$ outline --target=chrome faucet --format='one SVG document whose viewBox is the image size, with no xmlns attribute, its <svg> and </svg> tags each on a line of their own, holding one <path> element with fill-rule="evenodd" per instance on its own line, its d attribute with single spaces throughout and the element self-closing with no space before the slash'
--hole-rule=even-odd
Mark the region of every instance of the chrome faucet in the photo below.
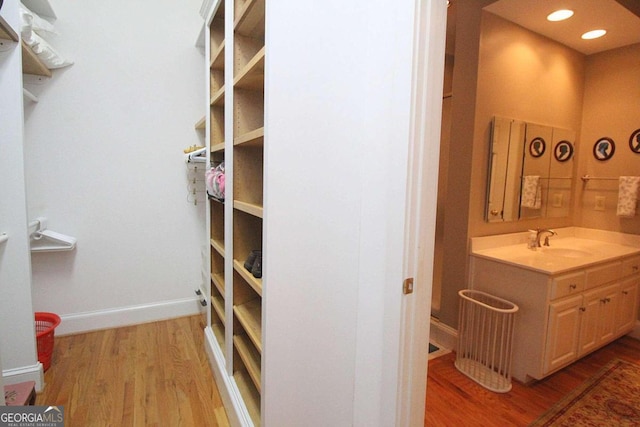
<svg viewBox="0 0 640 427">
<path fill-rule="evenodd" d="M 548 233 L 544 240 L 544 246 L 550 246 L 549 242 L 549 238 L 552 236 L 556 236 L 557 234 L 554 230 L 550 229 L 537 229 L 536 232 L 536 244 L 537 248 L 542 246 L 540 242 L 541 238 L 544 233 Z"/>
</svg>

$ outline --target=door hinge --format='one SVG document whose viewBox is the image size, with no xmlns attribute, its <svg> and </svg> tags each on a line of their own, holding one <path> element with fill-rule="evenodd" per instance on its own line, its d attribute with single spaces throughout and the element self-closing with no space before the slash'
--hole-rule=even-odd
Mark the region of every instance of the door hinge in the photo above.
<svg viewBox="0 0 640 427">
<path fill-rule="evenodd" d="M 405 294 L 405 295 L 413 293 L 413 289 L 414 279 L 412 278 L 408 278 L 403 281 L 403 294 Z"/>
</svg>

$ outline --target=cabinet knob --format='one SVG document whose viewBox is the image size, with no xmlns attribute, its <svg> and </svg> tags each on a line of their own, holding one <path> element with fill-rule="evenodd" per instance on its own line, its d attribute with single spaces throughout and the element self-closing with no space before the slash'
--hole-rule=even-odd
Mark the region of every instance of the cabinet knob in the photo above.
<svg viewBox="0 0 640 427">
<path fill-rule="evenodd" d="M 638 265 L 634 265 L 633 267 L 632 265 L 632 270 L 635 272 L 637 272 L 639 268 L 639 266 Z"/>
<path fill-rule="evenodd" d="M 627 291 L 622 291 L 623 296 L 624 295 L 628 295 L 629 292 Z"/>
<path fill-rule="evenodd" d="M 582 312 L 585 312 L 586 310 L 586 308 L 585 307 L 581 307 L 578 309 Z"/>
<path fill-rule="evenodd" d="M 499 211 L 497 210 L 491 210 L 490 212 L 492 216 L 497 216 L 499 213 Z M 636 268 L 637 270 L 637 267 Z"/>
<path fill-rule="evenodd" d="M 577 285 L 575 284 L 570 284 L 570 289 L 574 290 L 575 289 L 577 288 Z"/>
</svg>

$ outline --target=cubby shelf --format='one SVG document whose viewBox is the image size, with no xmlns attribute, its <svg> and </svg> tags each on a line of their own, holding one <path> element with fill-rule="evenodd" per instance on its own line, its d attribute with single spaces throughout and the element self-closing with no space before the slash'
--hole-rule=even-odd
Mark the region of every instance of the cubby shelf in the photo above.
<svg viewBox="0 0 640 427">
<path fill-rule="evenodd" d="M 220 45 L 212 56 L 210 66 L 211 69 L 224 70 L 225 59 L 224 55 L 225 47 L 225 41 L 223 40 Z"/>
<path fill-rule="evenodd" d="M 235 200 L 234 201 L 234 208 L 254 216 L 261 218 L 263 218 L 263 206 L 251 203 Z"/>
<path fill-rule="evenodd" d="M 212 274 L 211 275 L 211 279 L 214 285 L 218 291 L 221 295 L 223 298 L 225 295 L 225 288 L 224 284 L 225 282 L 224 278 L 224 274 L 216 273 Z"/>
<path fill-rule="evenodd" d="M 206 126 L 206 116 L 201 117 L 196 123 L 194 127 L 197 130 L 204 130 Z"/>
<path fill-rule="evenodd" d="M 262 311 L 261 304 L 261 298 L 257 298 L 248 301 L 243 304 L 237 305 L 233 308 L 236 317 L 244 329 L 247 335 L 258 351 L 262 354 L 262 347 L 261 338 L 262 334 L 261 315 Z"/>
<path fill-rule="evenodd" d="M 223 104 L 224 100 L 224 95 L 225 89 L 223 85 L 218 91 L 214 93 L 209 103 L 213 106 L 219 106 Z"/>
<path fill-rule="evenodd" d="M 253 345 L 249 340 L 246 335 L 234 335 L 233 340 L 237 352 L 245 366 L 247 372 L 253 383 L 258 391 L 261 392 L 261 370 L 260 363 L 261 357 Z"/>
<path fill-rule="evenodd" d="M 211 146 L 211 151 L 212 153 L 217 152 L 224 152 L 225 147 L 225 143 L 224 142 L 220 142 L 222 143 L 216 144 Z"/>
<path fill-rule="evenodd" d="M 241 276 L 251 287 L 258 295 L 262 296 L 262 279 L 256 278 L 244 267 L 243 263 L 234 258 L 233 262 L 234 268 Z"/>
<path fill-rule="evenodd" d="M 225 256 L 224 241 L 218 240 L 212 238 L 210 241 L 211 246 L 223 257 Z"/>
<path fill-rule="evenodd" d="M 251 131 L 234 138 L 234 145 L 239 146 L 259 146 L 263 146 L 264 142 L 264 126 L 259 128 Z"/>
<path fill-rule="evenodd" d="M 244 35 L 255 37 L 257 31 L 264 34 L 265 8 L 265 0 L 247 0 L 236 12 L 236 16 L 234 24 L 235 32 Z"/>
<path fill-rule="evenodd" d="M 224 348 L 225 339 L 224 338 L 225 335 L 224 326 L 222 323 L 216 323 L 212 324 L 212 329 L 215 337 L 218 344 L 221 348 Z"/>
<path fill-rule="evenodd" d="M 244 399 L 245 404 L 250 417 L 256 427 L 260 425 L 260 395 L 254 386 L 246 370 L 242 369 L 234 372 L 234 379 L 239 390 Z"/>
<path fill-rule="evenodd" d="M 224 326 L 225 323 L 224 304 L 224 300 L 221 296 L 216 296 L 211 298 L 211 302 L 215 312 Z"/>
<path fill-rule="evenodd" d="M 246 89 L 259 90 L 264 90 L 264 71 L 265 47 L 263 46 L 257 53 L 237 75 L 234 80 L 234 87 Z"/>
</svg>

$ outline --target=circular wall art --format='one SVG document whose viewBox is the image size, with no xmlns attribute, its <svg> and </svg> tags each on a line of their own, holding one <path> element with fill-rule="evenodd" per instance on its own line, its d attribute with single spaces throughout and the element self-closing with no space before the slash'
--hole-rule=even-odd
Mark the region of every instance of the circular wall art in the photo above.
<svg viewBox="0 0 640 427">
<path fill-rule="evenodd" d="M 546 144 L 543 138 L 539 137 L 536 137 L 530 142 L 529 147 L 529 151 L 531 156 L 535 158 L 541 157 L 544 153 L 546 149 Z"/>
<path fill-rule="evenodd" d="M 631 149 L 634 153 L 640 154 L 640 129 L 638 129 L 632 133 L 629 140 L 629 145 Z"/>
<path fill-rule="evenodd" d="M 561 162 L 565 162 L 571 159 L 573 155 L 574 149 L 572 144 L 568 141 L 563 140 L 558 143 L 555 147 L 554 152 L 554 156 L 557 161 Z"/>
<path fill-rule="evenodd" d="M 595 159 L 601 161 L 607 160 L 611 158 L 615 152 L 615 144 L 612 138 L 604 137 L 597 140 L 593 148 L 593 154 Z"/>
</svg>

